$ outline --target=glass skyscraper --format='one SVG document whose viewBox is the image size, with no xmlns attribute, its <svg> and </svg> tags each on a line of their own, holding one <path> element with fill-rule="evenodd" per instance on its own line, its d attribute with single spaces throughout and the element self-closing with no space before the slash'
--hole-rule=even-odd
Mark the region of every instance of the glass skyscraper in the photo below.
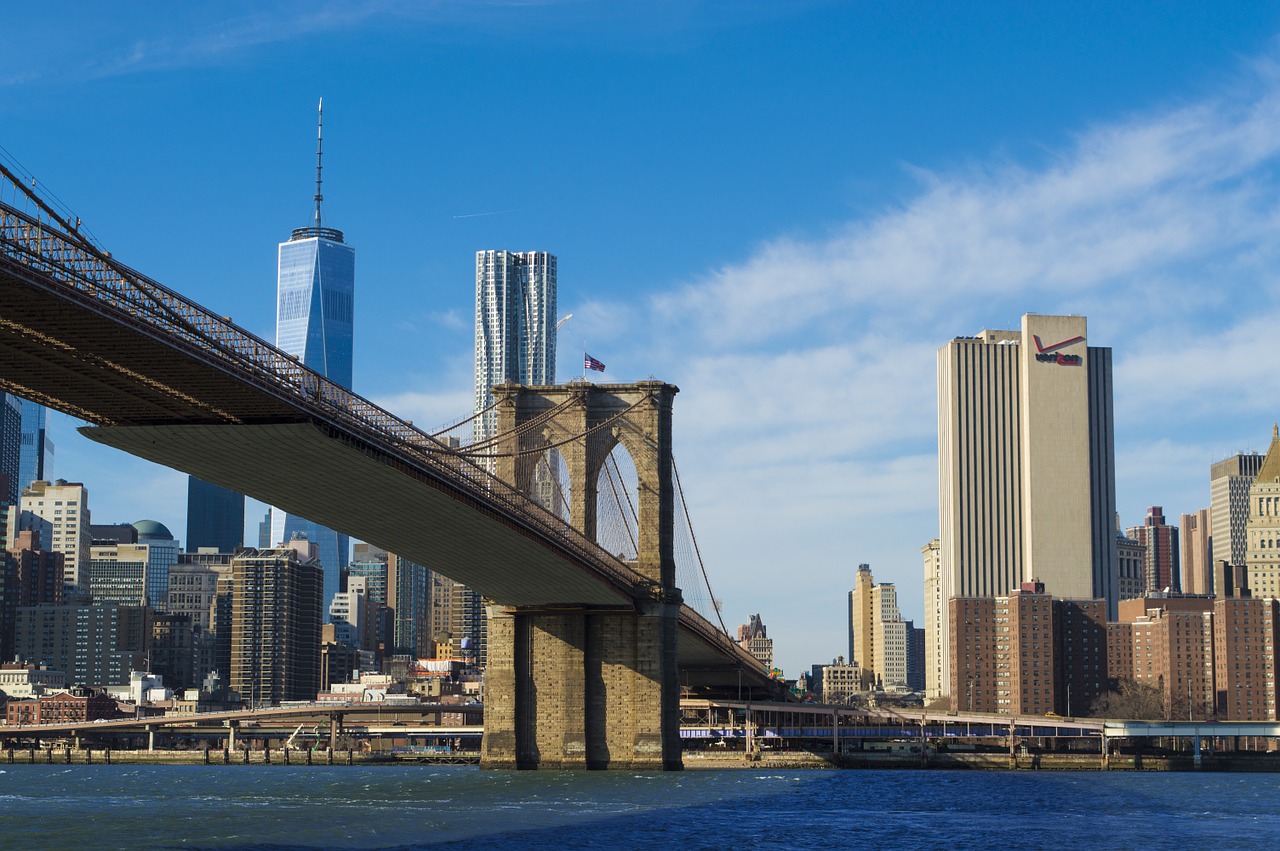
<svg viewBox="0 0 1280 851">
<path fill-rule="evenodd" d="M 10 505 L 16 505 L 24 485 L 20 483 L 20 467 L 22 428 L 22 400 L 11 394 L 0 392 L 0 471 L 8 487 L 0 495 L 0 501 Z"/>
<path fill-rule="evenodd" d="M 29 486 L 34 481 L 53 481 L 54 444 L 47 434 L 46 422 L 47 410 L 44 406 L 25 400 L 21 400 L 21 439 L 18 484 L 19 491 Z"/>
<path fill-rule="evenodd" d="M 354 249 L 345 243 L 342 231 L 322 226 L 320 148 L 318 140 L 314 225 L 295 229 L 289 241 L 279 244 L 276 345 L 330 380 L 348 389 L 352 383 Z M 324 576 L 322 609 L 326 611 L 333 596 L 340 590 L 341 575 L 348 565 L 349 537 L 318 524 L 273 508 L 271 512 L 271 544 L 286 543 L 300 533 L 317 545 Z"/>
<path fill-rule="evenodd" d="M 244 495 L 189 475 L 187 506 L 187 540 L 190 551 L 196 552 L 201 548 L 216 548 L 218 552 L 233 554 L 243 547 L 245 500 Z"/>
<path fill-rule="evenodd" d="M 557 257 L 546 252 L 513 252 L 497 250 L 485 250 L 476 252 L 475 410 L 480 411 L 493 403 L 490 387 L 510 379 L 528 385 L 549 385 L 555 382 Z M 493 435 L 496 425 L 496 413 L 490 411 L 477 425 L 477 438 Z"/>
</svg>

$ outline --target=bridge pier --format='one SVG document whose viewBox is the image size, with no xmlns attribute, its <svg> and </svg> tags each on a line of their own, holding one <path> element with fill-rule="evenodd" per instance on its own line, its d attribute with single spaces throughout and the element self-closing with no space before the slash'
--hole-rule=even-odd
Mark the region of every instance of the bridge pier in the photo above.
<svg viewBox="0 0 1280 851">
<path fill-rule="evenodd" d="M 490 607 L 482 767 L 498 768 L 678 770 L 682 767 L 674 643 L 679 603 L 656 603 L 633 613 L 573 612 L 542 613 Z"/>
<path fill-rule="evenodd" d="M 597 537 L 598 481 L 610 452 L 619 445 L 631 456 L 637 475 L 636 556 L 628 566 L 644 579 L 632 588 L 632 604 L 621 609 L 593 607 L 568 597 L 561 605 L 534 607 L 490 606 L 482 766 L 494 768 L 681 769 L 677 640 L 681 594 L 675 584 L 674 539 L 674 491 L 671 452 L 671 408 L 677 387 L 650 380 L 632 385 L 570 385 L 531 387 L 508 383 L 494 387 L 498 433 L 505 436 L 496 459 L 496 475 L 525 493 L 534 493 L 539 454 L 558 446 L 570 483 L 567 499 L 571 525 L 590 540 Z"/>
</svg>

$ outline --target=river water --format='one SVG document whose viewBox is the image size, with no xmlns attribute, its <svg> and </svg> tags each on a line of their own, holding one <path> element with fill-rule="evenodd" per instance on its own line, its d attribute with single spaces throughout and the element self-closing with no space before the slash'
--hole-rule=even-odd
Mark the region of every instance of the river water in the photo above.
<svg viewBox="0 0 1280 851">
<path fill-rule="evenodd" d="M 463 847 L 468 848 L 631 848 L 706 849 L 768 847 L 825 848 L 1280 848 L 1280 776 L 1271 774 L 929 771 L 910 770 L 778 771 L 733 770 L 643 774 L 627 773 L 489 772 L 470 767 L 376 766 L 109 766 L 7 765 L 0 769 L 0 848 L 234 848 L 238 849 Z"/>
</svg>

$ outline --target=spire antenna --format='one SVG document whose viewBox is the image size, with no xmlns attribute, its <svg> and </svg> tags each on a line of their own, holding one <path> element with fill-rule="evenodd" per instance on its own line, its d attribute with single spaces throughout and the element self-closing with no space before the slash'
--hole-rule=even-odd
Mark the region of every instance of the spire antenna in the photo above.
<svg viewBox="0 0 1280 851">
<path fill-rule="evenodd" d="M 323 198 L 322 191 L 322 154 L 323 122 L 323 100 L 321 97 L 318 108 L 317 138 L 316 193 L 314 197 L 315 205 L 314 226 L 319 229 L 322 225 L 321 207 Z"/>
</svg>

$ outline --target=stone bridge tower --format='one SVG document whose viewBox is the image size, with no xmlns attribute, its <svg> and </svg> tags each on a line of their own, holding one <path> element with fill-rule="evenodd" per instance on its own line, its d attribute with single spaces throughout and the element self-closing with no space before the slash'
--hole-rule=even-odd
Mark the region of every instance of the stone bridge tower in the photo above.
<svg viewBox="0 0 1280 851">
<path fill-rule="evenodd" d="M 539 447 L 556 447 L 568 470 L 571 525 L 593 541 L 597 535 L 597 485 L 601 467 L 618 444 L 630 454 L 638 475 L 638 555 L 633 567 L 645 580 L 637 586 L 635 606 L 622 610 L 567 604 L 553 609 L 490 606 L 485 696 L 485 731 L 481 762 L 496 768 L 681 769 L 677 656 L 677 631 L 681 594 L 675 583 L 671 422 L 676 386 L 657 381 L 630 384 L 578 384 L 532 387 L 508 383 L 494 387 L 498 434 L 509 436 L 498 448 L 496 474 L 529 494 L 534 484 Z"/>
</svg>

